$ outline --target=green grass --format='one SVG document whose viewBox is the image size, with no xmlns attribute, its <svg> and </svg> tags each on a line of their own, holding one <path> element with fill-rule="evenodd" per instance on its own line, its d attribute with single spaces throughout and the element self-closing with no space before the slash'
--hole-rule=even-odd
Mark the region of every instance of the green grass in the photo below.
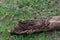
<svg viewBox="0 0 60 40">
<path fill-rule="evenodd" d="M 60 38 L 60 32 L 57 31 L 49 32 L 38 33 L 26 35 L 9 35 L 11 34 L 7 31 L 13 28 L 16 24 L 18 20 L 22 19 L 26 20 L 33 19 L 38 19 L 42 17 L 48 17 L 55 16 L 59 16 L 60 14 L 60 8 L 59 4 L 60 6 L 59 0 L 2 0 L 0 3 L 0 40 L 60 40 L 59 36 Z M 38 14 L 40 15 L 35 15 Z"/>
</svg>

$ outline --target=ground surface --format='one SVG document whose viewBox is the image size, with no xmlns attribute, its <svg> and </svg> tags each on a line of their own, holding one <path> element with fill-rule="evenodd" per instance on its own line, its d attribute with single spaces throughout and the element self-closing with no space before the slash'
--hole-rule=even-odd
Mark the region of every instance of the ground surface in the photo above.
<svg viewBox="0 0 60 40">
<path fill-rule="evenodd" d="M 23 19 L 27 20 L 32 19 L 38 19 L 42 17 L 46 17 L 55 16 L 59 16 L 60 14 L 60 0 L 0 0 L 0 40 L 60 40 L 60 32 L 59 31 L 55 31 L 55 30 L 51 32 L 35 33 L 36 34 L 24 35 L 10 35 L 10 33 L 8 33 L 8 30 L 13 28 L 19 19 Z"/>
</svg>

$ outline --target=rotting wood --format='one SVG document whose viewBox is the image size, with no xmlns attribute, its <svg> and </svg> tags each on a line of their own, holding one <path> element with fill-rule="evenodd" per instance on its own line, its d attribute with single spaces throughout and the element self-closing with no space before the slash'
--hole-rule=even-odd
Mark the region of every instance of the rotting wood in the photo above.
<svg viewBox="0 0 60 40">
<path fill-rule="evenodd" d="M 52 29 L 60 30 L 60 16 L 54 16 L 50 18 L 43 18 L 35 20 L 19 20 L 17 25 L 11 30 L 7 31 L 13 34 L 26 34 L 24 33 L 28 34 L 37 32 L 41 32 L 45 31 L 54 30 Z"/>
</svg>

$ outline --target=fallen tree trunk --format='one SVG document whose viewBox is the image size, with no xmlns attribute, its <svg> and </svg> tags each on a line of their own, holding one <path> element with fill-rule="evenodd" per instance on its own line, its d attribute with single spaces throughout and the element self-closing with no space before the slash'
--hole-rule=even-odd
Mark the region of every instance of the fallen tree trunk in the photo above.
<svg viewBox="0 0 60 40">
<path fill-rule="evenodd" d="M 17 25 L 11 30 L 9 30 L 10 33 L 17 34 L 23 34 L 28 33 L 28 34 L 36 32 L 41 32 L 45 31 L 54 30 L 52 29 L 60 30 L 60 16 L 53 16 L 55 17 L 47 18 L 43 18 L 35 20 L 19 20 Z"/>
</svg>

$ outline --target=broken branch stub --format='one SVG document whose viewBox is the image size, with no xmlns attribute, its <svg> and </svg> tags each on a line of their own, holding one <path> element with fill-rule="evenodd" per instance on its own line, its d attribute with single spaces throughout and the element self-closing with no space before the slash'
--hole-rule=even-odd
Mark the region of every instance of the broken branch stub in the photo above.
<svg viewBox="0 0 60 40">
<path fill-rule="evenodd" d="M 27 33 L 25 34 L 29 33 L 28 34 L 36 32 L 40 32 L 47 31 L 55 29 L 60 30 L 60 16 L 53 16 L 55 17 L 47 18 L 43 18 L 35 20 L 19 20 L 17 26 L 16 24 L 16 28 L 15 26 L 12 30 L 9 30 L 10 33 L 17 34 L 23 34 Z"/>
</svg>

